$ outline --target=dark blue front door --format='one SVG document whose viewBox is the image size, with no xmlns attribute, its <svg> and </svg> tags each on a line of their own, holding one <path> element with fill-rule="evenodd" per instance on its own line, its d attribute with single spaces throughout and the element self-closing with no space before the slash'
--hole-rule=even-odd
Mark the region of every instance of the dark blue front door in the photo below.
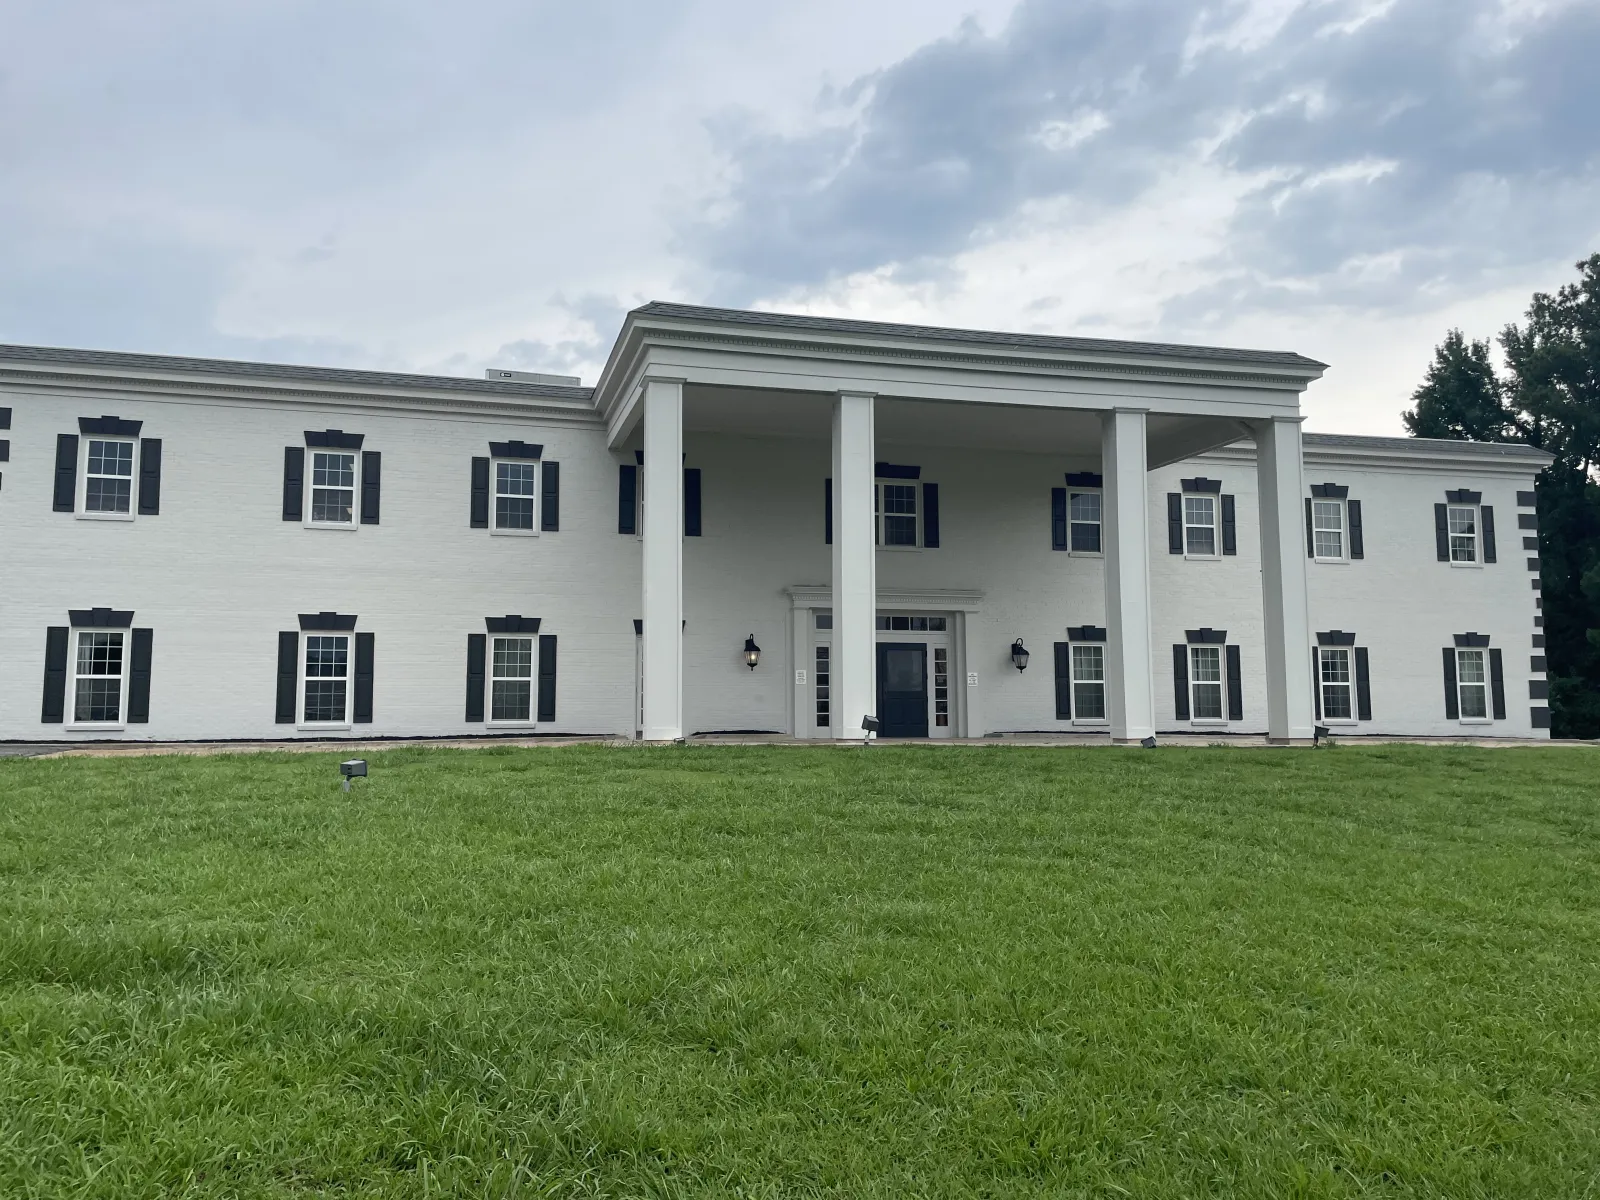
<svg viewBox="0 0 1600 1200">
<path fill-rule="evenodd" d="M 878 736 L 886 738 L 924 738 L 928 736 L 927 675 L 926 671 L 927 649 L 924 643 L 880 643 L 877 648 L 878 711 L 881 726 Z"/>
</svg>

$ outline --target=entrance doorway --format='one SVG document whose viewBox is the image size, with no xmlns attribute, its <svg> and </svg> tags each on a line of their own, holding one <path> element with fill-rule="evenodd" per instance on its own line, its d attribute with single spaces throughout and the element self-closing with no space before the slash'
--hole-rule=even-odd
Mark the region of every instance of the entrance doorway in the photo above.
<svg viewBox="0 0 1600 1200">
<path fill-rule="evenodd" d="M 877 647 L 878 712 L 881 724 L 879 738 L 926 738 L 929 733 L 928 708 L 927 643 L 900 643 L 880 642 Z"/>
</svg>

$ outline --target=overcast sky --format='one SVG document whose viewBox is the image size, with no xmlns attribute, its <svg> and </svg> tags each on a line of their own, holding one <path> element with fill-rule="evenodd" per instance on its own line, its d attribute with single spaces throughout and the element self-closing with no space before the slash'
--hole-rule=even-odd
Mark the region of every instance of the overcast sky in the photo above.
<svg viewBox="0 0 1600 1200">
<path fill-rule="evenodd" d="M 481 375 L 491 365 L 595 375 L 626 308 L 653 298 L 976 327 L 1294 349 L 1332 364 L 1306 397 L 1311 429 L 1391 433 L 1436 343 L 1452 323 L 1484 337 L 1520 315 L 1532 290 L 1558 287 L 1600 236 L 1600 0 L 585 0 L 0 0 L 0 341 Z"/>
</svg>

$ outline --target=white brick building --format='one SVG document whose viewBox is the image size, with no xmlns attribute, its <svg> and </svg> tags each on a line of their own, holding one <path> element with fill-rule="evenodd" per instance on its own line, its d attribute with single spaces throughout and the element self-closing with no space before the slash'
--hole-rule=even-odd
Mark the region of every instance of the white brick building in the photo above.
<svg viewBox="0 0 1600 1200">
<path fill-rule="evenodd" d="M 887 736 L 977 736 L 996 731 L 1104 731 L 1117 740 L 1199 729 L 1305 740 L 1318 722 L 1341 733 L 1538 737 L 1548 728 L 1531 493 L 1546 454 L 1521 446 L 1300 434 L 1299 395 L 1323 367 L 1295 354 L 965 332 L 651 304 L 631 313 L 595 389 L 492 374 L 486 381 L 0 346 L 0 579 L 0 740 L 309 738 L 551 733 L 637 734 L 655 740 L 729 729 L 854 738 L 871 714 Z"/>
</svg>

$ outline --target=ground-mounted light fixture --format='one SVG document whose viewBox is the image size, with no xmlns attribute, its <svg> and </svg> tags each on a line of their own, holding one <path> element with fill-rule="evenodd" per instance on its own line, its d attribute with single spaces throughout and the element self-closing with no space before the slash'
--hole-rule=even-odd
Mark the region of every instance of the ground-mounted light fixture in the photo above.
<svg viewBox="0 0 1600 1200">
<path fill-rule="evenodd" d="M 1313 734 L 1313 744 L 1315 748 L 1322 740 L 1331 738 L 1331 731 L 1328 727 L 1320 725 L 1314 725 Z"/>
<path fill-rule="evenodd" d="M 1030 656 L 1021 639 L 1017 638 L 1013 643 L 1010 649 L 1011 661 L 1019 672 L 1024 671 L 1028 665 Z"/>
<path fill-rule="evenodd" d="M 865 715 L 861 727 L 864 732 L 863 743 L 868 745 L 873 736 L 880 730 L 881 726 L 879 719 L 871 715 Z"/>
<path fill-rule="evenodd" d="M 1142 739 L 1140 743 L 1141 747 L 1148 749 L 1156 748 L 1157 744 L 1157 739 L 1153 736 L 1149 736 Z"/>
<path fill-rule="evenodd" d="M 744 661 L 751 671 L 755 669 L 759 662 L 761 651 L 751 634 L 745 640 L 743 650 Z"/>
<path fill-rule="evenodd" d="M 345 761 L 340 763 L 340 772 L 342 779 L 342 790 L 348 793 L 351 789 L 351 779 L 356 778 L 366 778 L 368 774 L 368 766 L 366 760 L 355 759 Z"/>
</svg>

